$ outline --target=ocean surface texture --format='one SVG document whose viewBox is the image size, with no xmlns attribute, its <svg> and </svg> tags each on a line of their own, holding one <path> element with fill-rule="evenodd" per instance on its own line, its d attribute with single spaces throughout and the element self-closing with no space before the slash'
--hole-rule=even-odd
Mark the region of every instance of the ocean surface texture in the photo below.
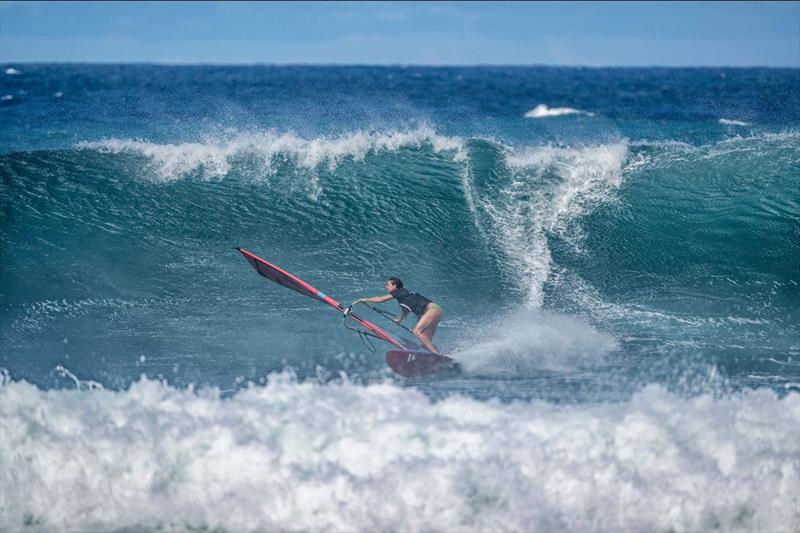
<svg viewBox="0 0 800 533">
<path fill-rule="evenodd" d="M 0 531 L 214 530 L 227 531 L 800 531 L 800 71 L 796 69 L 666 69 L 1 65 L 0 88 Z M 343 302 L 381 294 L 388 276 L 440 303 L 446 314 L 434 341 L 465 368 L 461 375 L 406 380 L 385 366 L 386 344 L 361 342 L 335 310 L 259 277 L 233 247 L 245 247 Z M 363 315 L 395 332 L 391 323 L 365 309 Z"/>
</svg>

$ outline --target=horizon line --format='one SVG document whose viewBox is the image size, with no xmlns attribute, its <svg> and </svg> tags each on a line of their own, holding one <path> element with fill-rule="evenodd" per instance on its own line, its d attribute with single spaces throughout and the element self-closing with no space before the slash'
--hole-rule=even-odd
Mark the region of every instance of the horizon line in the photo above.
<svg viewBox="0 0 800 533">
<path fill-rule="evenodd" d="M 359 67 L 382 68 L 470 68 L 493 67 L 528 68 L 570 68 L 603 69 L 698 69 L 706 68 L 713 69 L 789 69 L 800 70 L 800 65 L 661 65 L 657 64 L 643 65 L 622 65 L 618 64 L 600 65 L 577 64 L 533 63 L 450 63 L 446 64 L 424 63 L 386 63 L 302 62 L 288 62 L 284 63 L 276 62 L 195 62 L 143 61 L 50 61 L 46 60 L 24 61 L 9 61 L 0 59 L 0 65 L 6 66 L 21 65 L 91 65 L 108 66 L 117 65 L 140 66 L 187 67 L 213 66 L 218 67 L 255 67 L 259 66 L 278 67 Z"/>
</svg>

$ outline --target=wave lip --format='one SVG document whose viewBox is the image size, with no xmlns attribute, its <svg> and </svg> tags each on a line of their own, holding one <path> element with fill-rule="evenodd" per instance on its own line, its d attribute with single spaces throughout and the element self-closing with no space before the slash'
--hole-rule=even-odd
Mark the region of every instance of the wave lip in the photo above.
<svg viewBox="0 0 800 533">
<path fill-rule="evenodd" d="M 423 126 L 409 131 L 396 131 L 384 133 L 359 131 L 337 137 L 304 138 L 292 133 L 265 132 L 240 134 L 228 140 L 211 139 L 201 142 L 174 144 L 159 144 L 144 140 L 116 139 L 79 143 L 78 148 L 95 150 L 113 154 L 127 153 L 144 156 L 151 161 L 160 179 L 170 181 L 183 178 L 192 173 L 200 171 L 205 178 L 221 178 L 229 173 L 235 158 L 250 157 L 259 161 L 264 172 L 268 174 L 274 171 L 274 164 L 282 158 L 291 160 L 297 167 L 312 171 L 325 163 L 332 172 L 346 157 L 360 162 L 368 153 L 383 152 L 392 152 L 408 147 L 431 146 L 434 152 L 452 152 L 454 160 L 459 161 L 466 159 L 465 143 L 461 138 L 439 135 L 431 127 Z"/>
<path fill-rule="evenodd" d="M 559 107 L 551 108 L 544 104 L 540 104 L 524 114 L 524 118 L 543 118 L 570 115 L 577 115 L 594 116 L 594 113 L 589 112 L 567 107 Z"/>
<path fill-rule="evenodd" d="M 123 392 L 99 389 L 43 391 L 27 383 L 0 379 L 1 431 L 0 484 L 17 489 L 0 491 L 0 529 L 19 530 L 32 523 L 48 530 L 168 529 L 281 530 L 331 531 L 356 530 L 450 531 L 455 530 L 796 530 L 800 524 L 800 447 L 795 434 L 800 421 L 800 395 L 793 391 L 781 399 L 770 390 L 747 391 L 733 396 L 683 398 L 657 386 L 648 386 L 622 404 L 556 405 L 540 401 L 504 403 L 453 396 L 435 403 L 416 390 L 385 384 L 368 385 L 298 383 L 285 375 L 272 375 L 267 386 L 252 386 L 224 399 L 217 390 L 183 390 L 143 378 Z"/>
</svg>

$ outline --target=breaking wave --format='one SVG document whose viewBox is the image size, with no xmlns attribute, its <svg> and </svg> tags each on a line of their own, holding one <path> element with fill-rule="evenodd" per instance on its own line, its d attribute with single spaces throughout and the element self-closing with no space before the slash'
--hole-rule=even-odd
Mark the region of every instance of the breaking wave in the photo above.
<svg viewBox="0 0 800 533">
<path fill-rule="evenodd" d="M 543 402 L 483 402 L 456 395 L 433 402 L 418 391 L 389 384 L 299 383 L 286 374 L 272 375 L 265 386 L 253 385 L 225 399 L 217 389 L 179 389 L 143 378 L 121 392 L 94 388 L 44 391 L 27 383 L 4 379 L 0 391 L 2 445 L 2 486 L 15 488 L 0 492 L 0 525 L 3 529 L 92 530 L 119 529 L 301 530 L 510 531 L 535 530 L 796 530 L 800 524 L 797 502 L 800 495 L 800 395 L 793 392 L 781 398 L 767 389 L 728 396 L 683 398 L 654 385 L 641 389 L 628 402 L 592 405 L 555 405 Z"/>
<path fill-rule="evenodd" d="M 487 181 L 476 169 L 465 178 L 464 188 L 477 225 L 482 228 L 491 246 L 500 246 L 501 252 L 510 261 L 517 288 L 525 294 L 530 307 L 539 308 L 543 304 L 544 286 L 552 272 L 552 257 L 549 243 L 551 235 L 557 234 L 579 248 L 582 233 L 577 223 L 580 218 L 599 205 L 613 200 L 615 192 L 623 182 L 623 169 L 628 153 L 627 143 L 622 142 L 617 144 L 572 148 L 545 146 L 505 152 L 501 160 L 508 170 L 504 179 Z"/>
<path fill-rule="evenodd" d="M 112 154 L 129 153 L 143 156 L 149 159 L 159 178 L 163 180 L 175 180 L 200 171 L 205 178 L 221 178 L 228 174 L 236 161 L 246 157 L 254 158 L 260 171 L 267 174 L 275 173 L 278 160 L 288 160 L 298 167 L 311 170 L 324 165 L 332 172 L 343 159 L 362 160 L 367 154 L 384 151 L 394 151 L 406 147 L 430 146 L 435 153 L 448 152 L 457 161 L 465 159 L 463 139 L 439 135 L 431 127 L 421 127 L 410 131 L 382 133 L 361 131 L 337 137 L 302 138 L 292 133 L 263 132 L 237 135 L 228 140 L 212 139 L 202 142 L 175 144 L 160 144 L 139 140 L 112 139 L 81 143 L 79 147 Z"/>
</svg>

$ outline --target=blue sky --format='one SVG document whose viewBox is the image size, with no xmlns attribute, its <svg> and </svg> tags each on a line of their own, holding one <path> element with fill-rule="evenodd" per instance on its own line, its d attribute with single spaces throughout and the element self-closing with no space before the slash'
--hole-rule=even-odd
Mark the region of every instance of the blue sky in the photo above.
<svg viewBox="0 0 800 533">
<path fill-rule="evenodd" d="M 133 62 L 243 64 L 260 63 L 473 65 L 478 64 L 531 64 L 613 66 L 800 66 L 800 2 L 406 2 L 0 2 L 0 62 Z"/>
</svg>

